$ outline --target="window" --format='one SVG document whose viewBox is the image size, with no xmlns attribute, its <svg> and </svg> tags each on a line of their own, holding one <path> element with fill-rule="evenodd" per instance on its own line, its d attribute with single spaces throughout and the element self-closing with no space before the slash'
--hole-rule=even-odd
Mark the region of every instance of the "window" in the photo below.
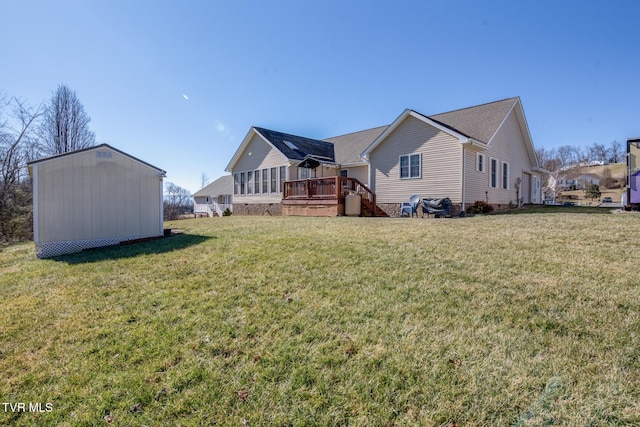
<svg viewBox="0 0 640 427">
<path fill-rule="evenodd" d="M 253 173 L 252 171 L 248 171 L 247 174 L 247 193 L 248 195 L 252 194 L 253 186 Z"/>
<path fill-rule="evenodd" d="M 298 179 L 306 179 L 311 178 L 311 169 L 307 168 L 298 167 L 297 169 L 298 173 Z"/>
<path fill-rule="evenodd" d="M 246 178 L 245 172 L 241 172 L 240 175 L 240 194 L 243 195 L 245 194 Z"/>
<path fill-rule="evenodd" d="M 270 176 L 271 180 L 270 185 L 270 192 L 272 193 L 276 193 L 277 191 L 277 169 L 278 168 L 274 167 L 270 169 Z"/>
<path fill-rule="evenodd" d="M 509 188 L 509 167 L 508 163 L 504 162 L 502 164 L 502 188 L 508 190 Z"/>
<path fill-rule="evenodd" d="M 238 195 L 239 194 L 240 182 L 239 173 L 234 173 L 234 195 Z"/>
<path fill-rule="evenodd" d="M 268 193 L 268 169 L 262 169 L 262 193 Z"/>
<path fill-rule="evenodd" d="M 286 179 L 286 167 L 284 166 L 280 166 L 279 171 L 280 176 L 279 185 L 279 192 L 281 193 L 283 192 L 284 184 L 283 184 Z"/>
<path fill-rule="evenodd" d="M 400 166 L 400 179 L 421 178 L 421 154 L 412 154 L 410 155 L 404 155 L 400 156 L 399 160 Z"/>
<path fill-rule="evenodd" d="M 340 176 L 343 177 L 348 177 L 348 170 L 344 169 L 340 171 Z"/>
<path fill-rule="evenodd" d="M 260 194 L 260 170 L 255 170 L 253 176 L 254 174 L 254 193 L 256 194 Z"/>
<path fill-rule="evenodd" d="M 484 155 L 479 153 L 477 153 L 476 160 L 476 170 L 479 172 L 484 172 Z"/>
<path fill-rule="evenodd" d="M 490 186 L 493 188 L 497 188 L 498 170 L 498 161 L 495 159 L 490 159 Z"/>
</svg>

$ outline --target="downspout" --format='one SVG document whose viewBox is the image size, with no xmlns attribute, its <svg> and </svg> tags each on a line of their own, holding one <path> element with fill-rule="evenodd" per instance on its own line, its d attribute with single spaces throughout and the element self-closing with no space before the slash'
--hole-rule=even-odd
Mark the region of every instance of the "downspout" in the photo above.
<svg viewBox="0 0 640 427">
<path fill-rule="evenodd" d="M 466 146 L 462 145 L 462 178 L 461 199 L 462 206 L 461 207 L 461 211 L 465 211 L 465 185 L 466 173 L 465 175 L 466 164 L 465 147 Z"/>
</svg>

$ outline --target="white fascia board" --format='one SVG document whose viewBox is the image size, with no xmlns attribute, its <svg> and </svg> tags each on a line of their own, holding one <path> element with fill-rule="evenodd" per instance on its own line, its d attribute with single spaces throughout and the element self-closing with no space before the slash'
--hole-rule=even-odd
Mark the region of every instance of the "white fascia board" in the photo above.
<svg viewBox="0 0 640 427">
<path fill-rule="evenodd" d="M 252 126 L 249 131 L 245 137 L 229 163 L 225 169 L 225 171 L 231 173 L 232 169 L 240 158 L 254 135 L 258 135 L 261 139 L 271 147 L 277 151 L 285 160 L 291 160 L 287 157 L 279 150 L 266 138 Z"/>
</svg>

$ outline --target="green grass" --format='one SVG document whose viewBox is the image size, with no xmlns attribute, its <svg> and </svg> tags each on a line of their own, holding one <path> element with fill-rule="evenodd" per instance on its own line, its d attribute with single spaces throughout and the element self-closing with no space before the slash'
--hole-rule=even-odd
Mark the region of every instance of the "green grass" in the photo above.
<svg viewBox="0 0 640 427">
<path fill-rule="evenodd" d="M 0 401 L 51 403 L 51 412 L 36 413 L 0 411 L 1 425 L 454 425 L 640 425 L 640 299 L 637 244 L 640 239 L 637 214 L 581 215 L 560 210 L 517 215 L 497 215 L 458 219 L 409 219 L 236 217 L 180 221 L 167 225 L 186 233 L 163 240 L 36 261 L 32 244 L 9 245 L 0 254 Z"/>
</svg>

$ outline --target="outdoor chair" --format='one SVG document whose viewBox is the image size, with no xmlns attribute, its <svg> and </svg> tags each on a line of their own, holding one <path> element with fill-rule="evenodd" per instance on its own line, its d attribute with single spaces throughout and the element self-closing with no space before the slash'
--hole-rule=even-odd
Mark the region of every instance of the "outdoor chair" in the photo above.
<svg viewBox="0 0 640 427">
<path fill-rule="evenodd" d="M 417 208 L 420 202 L 420 195 L 411 195 L 409 201 L 410 202 L 403 202 L 401 206 L 401 210 L 400 214 L 401 218 L 406 212 L 411 218 L 415 214 L 417 218 Z"/>
<path fill-rule="evenodd" d="M 452 206 L 452 201 L 448 198 L 442 198 L 438 199 L 422 199 L 422 205 L 423 217 L 426 212 L 427 215 L 432 214 L 436 217 L 446 216 L 451 216 Z"/>
</svg>

